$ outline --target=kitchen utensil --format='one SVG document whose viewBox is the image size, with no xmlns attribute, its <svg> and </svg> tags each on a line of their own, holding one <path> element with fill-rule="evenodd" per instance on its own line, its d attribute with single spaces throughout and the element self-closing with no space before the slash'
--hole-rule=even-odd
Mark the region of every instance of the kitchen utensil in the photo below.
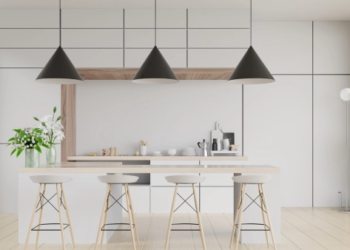
<svg viewBox="0 0 350 250">
<path fill-rule="evenodd" d="M 226 138 L 226 139 L 223 140 L 223 149 L 225 150 L 229 150 L 230 142 L 230 140 Z"/>
<path fill-rule="evenodd" d="M 140 148 L 140 152 L 141 156 L 143 156 L 147 155 L 147 146 L 141 146 Z"/>
<path fill-rule="evenodd" d="M 239 146 L 240 145 L 230 145 L 230 151 L 237 151 Z"/>
<path fill-rule="evenodd" d="M 176 155 L 176 149 L 170 149 L 167 151 L 170 156 L 172 156 Z"/>
<path fill-rule="evenodd" d="M 198 147 L 202 149 L 201 154 L 203 156 L 207 156 L 207 149 L 208 143 L 205 142 L 205 140 L 204 138 L 202 143 L 199 142 L 197 143 Z"/>
<path fill-rule="evenodd" d="M 217 140 L 215 137 L 213 140 L 212 147 L 212 151 L 217 151 L 218 149 L 218 145 Z"/>
</svg>

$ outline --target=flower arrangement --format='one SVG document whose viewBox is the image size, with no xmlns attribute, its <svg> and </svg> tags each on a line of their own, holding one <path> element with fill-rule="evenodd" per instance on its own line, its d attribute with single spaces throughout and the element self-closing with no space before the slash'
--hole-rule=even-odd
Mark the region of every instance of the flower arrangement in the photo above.
<svg viewBox="0 0 350 250">
<path fill-rule="evenodd" d="M 39 128 L 35 128 L 33 129 L 29 128 L 25 128 L 23 129 L 13 129 L 16 133 L 14 137 L 10 138 L 8 141 L 8 146 L 12 146 L 13 148 L 12 153 L 11 151 L 11 156 L 15 153 L 16 153 L 16 157 L 19 157 L 24 150 L 27 149 L 34 149 L 40 153 L 42 153 L 41 146 L 44 147 L 49 148 L 48 144 L 47 143 L 44 139 L 42 133 L 44 132 Z"/>
<path fill-rule="evenodd" d="M 64 133 L 62 132 L 63 126 L 59 123 L 58 122 L 62 119 L 61 115 L 56 118 L 58 119 L 55 119 L 55 114 L 57 110 L 55 106 L 52 115 L 48 115 L 39 120 L 37 117 L 34 117 L 34 121 L 35 120 L 41 123 L 39 127 L 42 131 L 43 136 L 45 143 L 46 143 L 51 146 L 55 145 L 55 141 L 57 140 L 62 141 L 64 137 Z"/>
</svg>

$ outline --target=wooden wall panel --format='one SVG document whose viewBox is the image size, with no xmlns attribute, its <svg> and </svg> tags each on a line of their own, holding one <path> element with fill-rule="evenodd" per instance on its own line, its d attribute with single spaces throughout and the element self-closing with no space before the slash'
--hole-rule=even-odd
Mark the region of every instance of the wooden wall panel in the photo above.
<svg viewBox="0 0 350 250">
<path fill-rule="evenodd" d="M 67 156 L 71 156 L 76 155 L 76 85 L 61 85 L 61 104 L 62 118 L 62 124 L 64 128 L 65 138 L 62 142 L 61 147 L 61 162 L 67 162 Z"/>
</svg>

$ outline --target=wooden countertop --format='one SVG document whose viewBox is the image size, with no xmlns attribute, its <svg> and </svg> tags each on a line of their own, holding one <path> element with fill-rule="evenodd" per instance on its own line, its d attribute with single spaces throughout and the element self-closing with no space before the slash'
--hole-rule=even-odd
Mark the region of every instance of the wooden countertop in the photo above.
<svg viewBox="0 0 350 250">
<path fill-rule="evenodd" d="M 248 160 L 248 156 L 206 156 L 208 157 L 200 156 L 68 156 L 67 160 L 70 161 L 149 161 L 153 160 L 164 161 L 181 161 L 179 160 L 187 161 L 191 160 L 214 161 L 244 161 Z"/>
<path fill-rule="evenodd" d="M 35 174 L 44 173 L 105 173 L 279 173 L 281 168 L 265 165 L 211 165 L 185 165 L 163 166 L 159 165 L 155 166 L 149 165 L 122 165 L 116 162 L 105 163 L 97 162 L 67 162 L 65 163 L 57 163 L 54 165 L 42 165 L 38 168 L 20 168 L 18 173 L 31 173 Z"/>
</svg>

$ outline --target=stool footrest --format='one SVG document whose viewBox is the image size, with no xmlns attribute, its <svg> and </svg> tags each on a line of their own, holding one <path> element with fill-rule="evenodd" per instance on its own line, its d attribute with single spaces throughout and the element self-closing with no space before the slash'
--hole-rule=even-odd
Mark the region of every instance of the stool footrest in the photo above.
<svg viewBox="0 0 350 250">
<path fill-rule="evenodd" d="M 199 226 L 199 224 L 195 223 L 176 223 L 172 224 L 172 226 L 181 225 L 192 225 Z M 200 229 L 171 229 L 171 231 L 200 231 Z"/>
<path fill-rule="evenodd" d="M 132 231 L 129 229 L 108 229 L 104 228 L 107 226 L 114 225 L 128 225 L 128 226 L 131 224 L 127 223 L 108 223 L 110 224 L 106 224 L 102 226 L 101 231 Z M 133 229 L 135 226 L 135 224 L 132 224 Z"/>
<path fill-rule="evenodd" d="M 40 226 L 55 225 L 60 225 L 60 223 L 42 223 L 44 224 L 39 224 L 31 229 L 31 231 L 61 231 L 61 229 L 45 229 L 39 228 L 41 229 L 37 228 Z M 63 223 L 64 228 L 62 229 L 64 230 L 70 226 L 69 224 Z"/>
<path fill-rule="evenodd" d="M 270 229 L 268 225 L 260 223 L 241 223 L 241 226 L 245 225 L 249 225 L 262 226 L 267 227 L 267 229 L 263 228 L 265 229 L 242 229 L 242 227 L 240 231 L 270 231 Z M 234 225 L 237 227 L 238 227 L 238 224 Z"/>
</svg>

